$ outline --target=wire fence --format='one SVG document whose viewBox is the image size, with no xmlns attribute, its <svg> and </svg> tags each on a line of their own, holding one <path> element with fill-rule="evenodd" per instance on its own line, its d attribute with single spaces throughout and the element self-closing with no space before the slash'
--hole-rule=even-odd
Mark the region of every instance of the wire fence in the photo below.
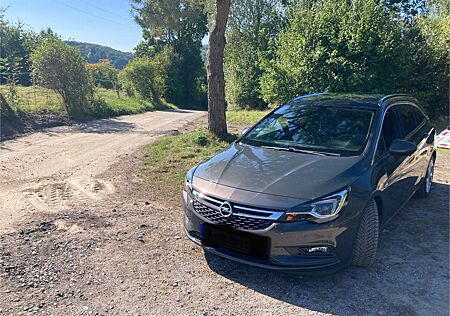
<svg viewBox="0 0 450 316">
<path fill-rule="evenodd" d="M 25 111 L 37 111 L 41 109 L 59 110 L 63 110 L 63 103 L 61 98 L 55 91 L 35 85 L 25 86 L 2 84 L 4 85 L 0 85 L 0 91 L 12 108 Z"/>
<path fill-rule="evenodd" d="M 0 92 L 12 108 L 21 111 L 33 111 L 45 110 L 60 111 L 64 109 L 63 101 L 58 93 L 53 90 L 42 87 L 33 83 L 29 86 L 24 86 L 8 83 L 3 79 L 0 83 Z M 96 87 L 112 87 L 114 82 L 110 80 L 102 78 L 96 78 L 94 81 Z M 7 73 L 0 73 L 0 77 L 4 77 L 11 74 Z"/>
</svg>

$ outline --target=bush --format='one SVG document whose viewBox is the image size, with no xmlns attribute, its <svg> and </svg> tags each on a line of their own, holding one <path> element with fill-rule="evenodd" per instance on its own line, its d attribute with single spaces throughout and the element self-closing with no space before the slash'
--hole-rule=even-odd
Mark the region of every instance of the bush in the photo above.
<svg viewBox="0 0 450 316">
<path fill-rule="evenodd" d="M 87 64 L 87 68 L 90 79 L 95 85 L 102 88 L 111 89 L 117 90 L 118 81 L 117 76 L 118 78 L 118 69 L 114 68 L 114 67 L 109 60 L 101 60 L 97 63 L 93 64 Z"/>
<path fill-rule="evenodd" d="M 91 110 L 91 115 L 96 118 L 105 118 L 115 116 L 116 114 L 107 103 L 105 99 L 103 97 L 99 96 L 95 96 L 91 101 L 90 112 Z"/>
<path fill-rule="evenodd" d="M 68 114 L 74 118 L 79 118 L 90 112 L 89 106 L 93 96 L 93 88 L 89 81 L 88 73 L 85 66 L 85 62 L 76 49 L 65 44 L 61 40 L 50 37 L 42 41 L 31 55 L 32 67 L 32 72 L 37 83 L 45 87 L 55 90 L 61 97 Z"/>
<path fill-rule="evenodd" d="M 428 8 L 428 13 L 416 17 L 414 23 L 406 29 L 405 36 L 409 43 L 410 48 L 408 51 L 408 68 L 409 72 L 407 84 L 406 91 L 414 95 L 422 101 L 425 108 L 432 116 L 448 115 L 449 97 L 449 76 L 450 36 L 450 3 L 447 1 L 433 1 L 436 3 Z"/>
<path fill-rule="evenodd" d="M 270 103 L 279 103 L 301 94 L 324 91 L 341 92 L 376 92 L 389 93 L 400 89 L 400 84 L 406 79 L 404 53 L 407 49 L 402 41 L 402 26 L 378 0 L 358 0 L 349 2 L 343 0 L 299 1 L 288 10 L 288 18 L 290 23 L 287 29 L 280 35 L 276 57 L 265 65 L 265 72 L 261 83 L 263 98 Z"/>
<path fill-rule="evenodd" d="M 144 99 L 158 102 L 164 91 L 166 84 L 166 74 L 165 70 L 167 63 L 162 56 L 157 55 L 155 58 L 151 59 L 144 57 L 134 59 L 128 63 L 125 67 L 119 74 L 119 82 L 122 87 L 129 96 L 138 95 Z"/>
<path fill-rule="evenodd" d="M 381 1 L 371 0 L 324 0 L 318 1 L 296 0 L 289 7 L 286 17 L 289 22 L 278 38 L 274 58 L 265 60 L 262 66 L 264 73 L 261 80 L 261 92 L 264 100 L 272 104 L 284 102 L 295 96 L 307 93 L 326 91 L 334 92 L 409 93 L 417 97 L 425 109 L 433 116 L 441 115 L 448 108 L 449 94 L 449 76 L 448 57 L 450 53 L 450 6 L 448 1 L 437 0 L 425 2 L 426 8 L 416 16 L 404 17 Z"/>
</svg>

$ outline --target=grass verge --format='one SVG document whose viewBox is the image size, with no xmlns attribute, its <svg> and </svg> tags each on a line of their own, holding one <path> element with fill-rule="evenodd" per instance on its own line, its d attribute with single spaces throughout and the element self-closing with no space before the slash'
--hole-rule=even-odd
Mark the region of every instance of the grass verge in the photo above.
<svg viewBox="0 0 450 316">
<path fill-rule="evenodd" d="M 244 127 L 249 127 L 256 123 L 259 120 L 269 112 L 269 110 L 264 111 L 250 110 L 240 110 L 238 111 L 227 111 L 226 115 L 228 123 L 238 125 Z"/>
<path fill-rule="evenodd" d="M 106 117 L 130 114 L 136 114 L 148 111 L 176 108 L 174 105 L 164 102 L 156 103 L 144 100 L 134 97 L 129 97 L 122 93 L 118 97 L 115 91 L 102 88 L 98 88 L 94 91 L 98 101 L 92 104 L 94 117 Z M 37 86 L 28 86 L 30 87 L 17 86 L 15 89 L 16 96 L 14 102 L 8 100 L 13 109 L 18 112 L 31 113 L 45 112 L 64 113 L 65 111 L 62 100 L 56 92 L 52 90 Z M 7 99 L 10 94 L 6 85 L 0 85 L 0 91 Z"/>
<path fill-rule="evenodd" d="M 192 166 L 201 162 L 209 158 L 228 145 L 238 136 L 230 135 L 227 140 L 221 140 L 215 137 L 211 134 L 203 127 L 191 132 L 174 136 L 168 136 L 148 145 L 147 152 L 144 163 L 154 182 L 164 182 L 165 186 L 176 188 L 182 185 L 186 173 Z"/>
<path fill-rule="evenodd" d="M 164 183 L 164 188 L 175 193 L 183 183 L 186 172 L 193 166 L 213 156 L 228 145 L 238 137 L 232 133 L 226 140 L 220 140 L 207 131 L 206 127 L 201 127 L 192 132 L 173 136 L 165 137 L 155 142 L 148 145 L 146 155 L 144 162 L 149 176 L 155 182 L 160 183 Z M 265 115 L 268 111 L 253 111 L 244 110 L 240 111 L 231 111 L 227 112 L 227 122 L 241 127 L 253 125 L 257 121 Z"/>
<path fill-rule="evenodd" d="M 101 105 L 98 109 L 94 109 L 94 116 L 103 117 L 108 117 L 122 115 L 135 114 L 142 113 L 148 111 L 170 109 L 174 109 L 177 107 L 175 105 L 164 102 L 157 103 L 144 100 L 134 97 L 129 97 L 122 93 L 121 92 L 120 99 L 115 92 L 116 91 L 99 88 L 96 91 L 96 95 L 102 100 Z"/>
</svg>

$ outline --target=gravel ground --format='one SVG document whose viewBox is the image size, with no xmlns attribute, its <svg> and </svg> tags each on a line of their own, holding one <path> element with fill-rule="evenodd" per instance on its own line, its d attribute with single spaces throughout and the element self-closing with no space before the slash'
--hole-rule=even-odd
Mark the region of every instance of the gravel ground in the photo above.
<svg viewBox="0 0 450 316">
<path fill-rule="evenodd" d="M 449 315 L 449 204 L 450 154 L 439 154 L 437 162 L 434 188 L 428 200 L 412 199 L 381 233 L 379 252 L 374 266 L 369 269 L 350 268 L 333 275 L 310 277 L 276 273 L 247 266 L 205 253 L 184 236 L 178 190 L 165 189 L 164 183 L 154 183 L 142 165 L 143 150 L 119 159 L 98 177 L 115 188 L 114 192 L 104 193 L 100 199 L 82 199 L 77 201 L 77 206 L 68 206 L 57 211 L 32 213 L 13 229 L 0 235 L 0 315 L 252 315 Z"/>
</svg>

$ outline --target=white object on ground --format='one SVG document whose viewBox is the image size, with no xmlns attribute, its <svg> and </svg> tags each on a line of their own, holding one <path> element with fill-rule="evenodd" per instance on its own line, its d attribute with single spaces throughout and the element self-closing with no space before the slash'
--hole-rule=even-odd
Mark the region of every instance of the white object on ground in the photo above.
<svg viewBox="0 0 450 316">
<path fill-rule="evenodd" d="M 436 147 L 450 149 L 450 131 L 447 129 L 443 131 L 436 137 Z"/>
</svg>

